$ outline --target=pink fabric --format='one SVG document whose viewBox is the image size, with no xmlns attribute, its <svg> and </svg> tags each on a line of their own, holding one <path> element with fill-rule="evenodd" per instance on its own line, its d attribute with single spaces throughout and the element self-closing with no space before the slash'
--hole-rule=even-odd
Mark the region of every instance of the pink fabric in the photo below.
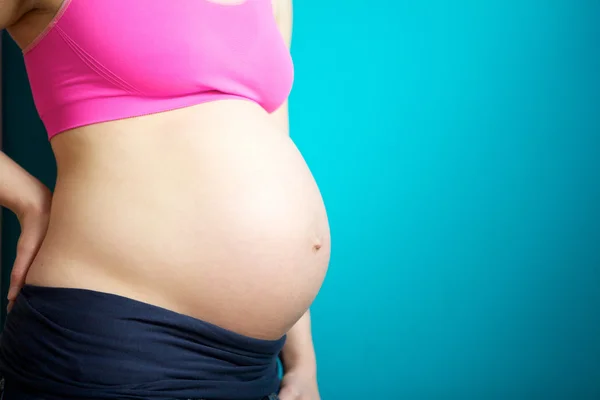
<svg viewBox="0 0 600 400">
<path fill-rule="evenodd" d="M 63 131 L 85 125 L 160 112 L 226 98 L 246 99 L 260 104 L 267 112 L 273 112 L 285 101 L 291 89 L 294 71 L 289 51 L 276 25 L 270 0 L 250 0 L 234 5 L 219 4 L 210 0 L 66 0 L 50 26 L 23 52 L 36 107 L 50 138 Z"/>
</svg>

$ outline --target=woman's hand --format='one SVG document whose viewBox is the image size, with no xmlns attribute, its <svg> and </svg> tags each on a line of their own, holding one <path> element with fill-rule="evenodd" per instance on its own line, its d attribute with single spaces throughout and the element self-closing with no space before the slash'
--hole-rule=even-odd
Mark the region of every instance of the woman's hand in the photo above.
<svg viewBox="0 0 600 400">
<path fill-rule="evenodd" d="M 7 310 L 10 311 L 19 292 L 25 283 L 27 273 L 45 237 L 49 221 L 51 198 L 51 193 L 47 188 L 43 187 L 38 195 L 31 201 L 29 205 L 16 213 L 21 227 L 21 233 L 17 245 L 17 252 L 10 279 L 10 286 L 8 294 L 8 305 Z"/>
<path fill-rule="evenodd" d="M 281 384 L 281 387 L 279 395 L 279 400 L 320 400 L 320 398 L 316 376 L 312 373 L 299 370 L 295 371 L 292 370 L 284 374 Z"/>
</svg>

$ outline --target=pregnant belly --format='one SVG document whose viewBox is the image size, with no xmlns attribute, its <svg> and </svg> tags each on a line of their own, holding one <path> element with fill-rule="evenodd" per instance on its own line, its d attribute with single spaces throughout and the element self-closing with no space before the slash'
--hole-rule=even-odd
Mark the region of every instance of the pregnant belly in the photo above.
<svg viewBox="0 0 600 400">
<path fill-rule="evenodd" d="M 237 122 L 221 123 L 216 133 L 207 121 L 195 121 L 208 128 L 200 133 L 193 129 L 182 129 L 168 135 L 156 128 L 141 134 L 129 132 L 86 153 L 87 144 L 66 142 L 85 141 L 86 133 L 73 140 L 64 135 L 65 146 L 79 149 L 77 160 L 67 155 L 61 165 L 61 153 L 72 154 L 53 142 L 57 154 L 59 173 L 48 234 L 28 276 L 28 283 L 57 286 L 84 287 L 123 295 L 197 317 L 243 334 L 263 338 L 276 338 L 288 330 L 309 306 L 320 288 L 329 260 L 329 229 L 323 201 L 312 175 L 291 139 L 267 125 L 253 124 L 262 128 L 249 130 Z M 131 121 L 115 125 L 121 129 Z"/>
</svg>

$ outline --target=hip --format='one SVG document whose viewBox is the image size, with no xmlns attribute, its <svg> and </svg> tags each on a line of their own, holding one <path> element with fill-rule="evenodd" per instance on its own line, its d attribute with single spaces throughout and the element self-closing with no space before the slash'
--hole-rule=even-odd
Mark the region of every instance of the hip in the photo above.
<svg viewBox="0 0 600 400">
<path fill-rule="evenodd" d="M 285 341 L 285 336 L 275 340 L 261 340 L 243 336 L 203 321 L 164 309 L 115 295 L 87 290 L 43 287 L 26 285 L 19 295 L 14 307 L 8 316 L 0 343 L 0 369 L 5 385 L 4 400 L 62 400 L 66 398 L 91 399 L 216 399 L 239 400 L 269 398 L 269 394 L 278 391 L 277 356 Z"/>
</svg>

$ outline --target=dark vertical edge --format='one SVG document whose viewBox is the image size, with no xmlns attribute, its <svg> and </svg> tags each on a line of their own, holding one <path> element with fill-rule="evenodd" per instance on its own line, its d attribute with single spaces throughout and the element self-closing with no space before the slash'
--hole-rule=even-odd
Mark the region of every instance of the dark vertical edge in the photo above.
<svg viewBox="0 0 600 400">
<path fill-rule="evenodd" d="M 3 79 L 2 66 L 2 51 L 3 33 L 4 32 L 0 31 L 0 152 L 3 148 L 2 140 L 3 124 L 2 114 L 3 106 L 2 102 L 3 98 L 3 92 L 2 83 Z M 2 286 L 2 225 L 2 211 L 0 208 L 0 289 Z M 0 311 L 0 318 L 3 322 L 4 318 L 4 313 L 3 308 Z"/>
</svg>

